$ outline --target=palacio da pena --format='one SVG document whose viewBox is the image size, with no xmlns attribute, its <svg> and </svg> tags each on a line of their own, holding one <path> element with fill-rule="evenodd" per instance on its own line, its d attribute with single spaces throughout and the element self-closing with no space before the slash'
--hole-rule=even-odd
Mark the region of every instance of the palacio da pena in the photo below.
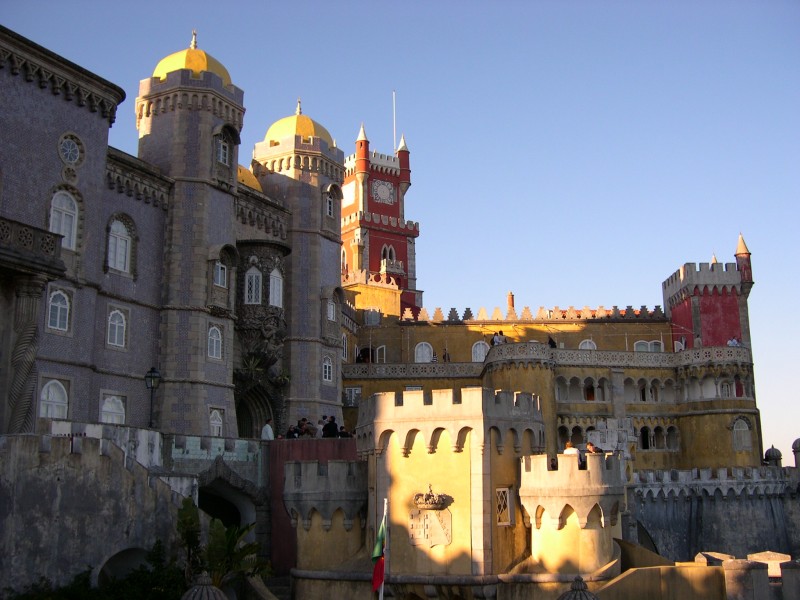
<svg viewBox="0 0 800 600">
<path fill-rule="evenodd" d="M 416 239 L 424 234 L 405 201 L 426 190 L 412 190 L 412 145 L 403 137 L 395 151 L 370 147 L 369 124 L 336 124 L 353 135 L 342 147 L 297 104 L 270 124 L 247 123 L 266 132 L 252 150 L 239 148 L 245 113 L 245 92 L 193 36 L 190 45 L 143 69 L 137 97 L 126 104 L 123 89 L 4 27 L 0 27 L 0 494 L 0 588 L 21 589 L 43 576 L 62 584 L 89 565 L 96 584 L 137 567 L 157 539 L 177 553 L 175 523 L 182 498 L 192 497 L 204 513 L 228 523 L 249 524 L 276 576 L 290 577 L 292 598 L 372 598 L 372 550 L 387 499 L 386 595 L 398 598 L 800 598 L 800 478 L 761 437 L 747 303 L 757 275 L 744 239 L 732 232 L 728 262 L 696 263 L 676 255 L 676 271 L 664 274 L 662 306 L 519 307 L 510 291 L 504 307 L 427 308 L 417 275 Z M 138 128 L 139 151 L 135 157 L 107 145 L 110 126 Z M 304 418 L 310 425 L 299 439 L 260 439 L 268 421 L 279 438 Z M 324 415 L 353 437 L 315 439 Z"/>
</svg>

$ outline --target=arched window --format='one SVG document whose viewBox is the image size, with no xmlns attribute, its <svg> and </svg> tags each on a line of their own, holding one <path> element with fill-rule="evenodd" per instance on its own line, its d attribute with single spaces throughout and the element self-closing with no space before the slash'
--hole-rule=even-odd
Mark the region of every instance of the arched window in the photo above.
<svg viewBox="0 0 800 600">
<path fill-rule="evenodd" d="M 484 341 L 479 341 L 472 345 L 472 362 L 484 362 L 487 354 L 490 348 L 488 344 Z"/>
<path fill-rule="evenodd" d="M 374 355 L 374 361 L 372 362 L 379 363 L 386 363 L 386 345 L 382 345 L 375 348 Z"/>
<path fill-rule="evenodd" d="M 648 427 L 644 427 L 641 429 L 640 440 L 640 446 L 642 450 L 649 450 L 651 446 L 650 434 L 650 430 Z"/>
<path fill-rule="evenodd" d="M 108 267 L 115 270 L 126 273 L 130 271 L 131 236 L 126 226 L 119 220 L 114 220 L 109 230 L 108 249 Z"/>
<path fill-rule="evenodd" d="M 211 409 L 209 415 L 210 432 L 211 436 L 215 436 L 219 437 L 222 436 L 223 430 L 223 422 L 222 411 L 219 409 Z"/>
<path fill-rule="evenodd" d="M 69 315 L 70 307 L 68 295 L 62 291 L 58 290 L 51 293 L 48 305 L 48 327 L 60 331 L 67 331 L 69 327 Z"/>
<path fill-rule="evenodd" d="M 125 424 L 125 407 L 123 399 L 115 395 L 104 396 L 101 408 L 100 421 L 104 423 L 119 424 Z"/>
<path fill-rule="evenodd" d="M 281 308 L 283 307 L 283 278 L 280 270 L 276 267 L 270 274 L 269 305 Z"/>
<path fill-rule="evenodd" d="M 421 342 L 416 345 L 415 350 L 415 363 L 428 363 L 432 362 L 433 356 L 433 348 L 429 343 L 425 342 Z"/>
<path fill-rule="evenodd" d="M 53 197 L 51 202 L 50 223 L 50 231 L 59 234 L 63 235 L 62 248 L 71 250 L 75 250 L 76 246 L 76 238 L 78 214 L 77 204 L 72 195 L 65 191 L 59 190 Z"/>
<path fill-rule="evenodd" d="M 343 273 L 347 273 L 348 269 L 347 267 L 346 252 L 343 248 L 341 254 L 341 272 Z"/>
<path fill-rule="evenodd" d="M 746 419 L 742 418 L 738 418 L 734 423 L 732 428 L 733 434 L 733 447 L 735 451 L 748 451 L 752 449 L 752 433 L 750 425 Z"/>
<path fill-rule="evenodd" d="M 666 443 L 667 449 L 672 450 L 677 450 L 679 445 L 678 438 L 678 432 L 677 427 L 671 426 L 667 428 Z"/>
<path fill-rule="evenodd" d="M 107 343 L 112 346 L 119 347 L 125 347 L 126 322 L 125 315 L 119 310 L 112 310 L 109 315 L 108 320 Z"/>
<path fill-rule="evenodd" d="M 262 276 L 261 272 L 256 266 L 252 266 L 246 273 L 245 278 L 245 304 L 252 305 L 256 305 L 261 304 L 262 298 Z"/>
<path fill-rule="evenodd" d="M 649 344 L 647 341 L 643 341 L 639 340 L 641 341 L 636 341 L 634 344 L 634 351 L 637 352 L 645 352 L 649 351 Z"/>
<path fill-rule="evenodd" d="M 208 357 L 216 359 L 222 359 L 222 334 L 221 329 L 217 326 L 211 326 L 208 331 Z"/>
<path fill-rule="evenodd" d="M 66 419 L 68 411 L 68 394 L 62 383 L 56 380 L 51 380 L 43 386 L 40 396 L 39 416 L 43 418 L 58 419 Z"/>
<path fill-rule="evenodd" d="M 333 364 L 331 358 L 327 356 L 323 358 L 322 367 L 322 375 L 323 381 L 330 382 L 333 380 Z"/>
<path fill-rule="evenodd" d="M 664 431 L 662 427 L 658 426 L 654 429 L 654 444 L 656 449 L 664 449 L 666 446 L 666 440 Z"/>
<path fill-rule="evenodd" d="M 597 348 L 596 344 L 593 340 L 589 339 L 580 342 L 579 347 L 579 349 L 584 350 L 596 350 Z"/>
</svg>

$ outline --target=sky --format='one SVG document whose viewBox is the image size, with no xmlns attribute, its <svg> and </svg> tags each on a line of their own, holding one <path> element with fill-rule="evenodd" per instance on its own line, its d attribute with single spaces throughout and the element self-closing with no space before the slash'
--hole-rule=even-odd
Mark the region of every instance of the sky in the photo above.
<svg viewBox="0 0 800 600">
<path fill-rule="evenodd" d="M 134 104 L 140 80 L 149 77 L 161 58 L 188 47 L 195 28 L 199 47 L 226 65 L 235 85 L 243 89 L 246 109 L 239 157 L 244 165 L 272 122 L 294 113 L 297 98 L 302 99 L 303 112 L 326 127 L 346 154 L 351 154 L 362 122 L 373 150 L 389 154 L 402 133 L 411 152 L 412 186 L 406 196 L 405 217 L 421 224 L 417 247 L 417 281 L 429 312 L 504 307 L 509 290 L 515 294 L 517 310 L 531 308 L 663 305 L 661 283 L 686 262 L 732 262 L 740 231 L 751 251 L 754 282 L 749 304 L 757 392 L 766 449 L 773 445 L 782 451 L 785 465 L 794 466 L 791 443 L 800 436 L 800 409 L 791 392 L 800 320 L 790 314 L 800 294 L 797 228 L 800 193 L 800 3 L 795 1 L 493 1 L 453 0 L 257 2 L 177 1 L 1 0 L 0 23 L 125 89 L 127 97 L 110 132 L 110 145 L 136 155 Z"/>
</svg>

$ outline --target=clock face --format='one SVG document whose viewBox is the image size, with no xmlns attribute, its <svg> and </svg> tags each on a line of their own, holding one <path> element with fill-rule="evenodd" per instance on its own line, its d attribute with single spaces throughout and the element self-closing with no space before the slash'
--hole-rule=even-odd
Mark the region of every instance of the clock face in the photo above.
<svg viewBox="0 0 800 600">
<path fill-rule="evenodd" d="M 394 204 L 394 191 L 393 184 L 390 182 L 377 180 L 372 182 L 372 194 L 375 201 L 380 203 L 389 204 Z"/>
</svg>

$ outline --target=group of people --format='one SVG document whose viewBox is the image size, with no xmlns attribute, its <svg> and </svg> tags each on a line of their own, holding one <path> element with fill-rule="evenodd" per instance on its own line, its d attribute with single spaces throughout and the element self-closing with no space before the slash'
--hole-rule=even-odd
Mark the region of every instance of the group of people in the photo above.
<svg viewBox="0 0 800 600">
<path fill-rule="evenodd" d="M 302 437 L 313 438 L 348 438 L 353 437 L 351 433 L 347 431 L 344 425 L 339 426 L 336 422 L 335 416 L 329 416 L 323 415 L 315 427 L 307 418 L 301 418 L 296 425 L 291 425 L 284 435 L 275 436 L 272 426 L 272 419 L 268 418 L 261 431 L 261 439 L 266 441 L 277 439 L 298 439 Z"/>
<path fill-rule="evenodd" d="M 491 345 L 494 346 L 508 342 L 501 329 L 499 332 L 498 332 L 494 333 L 494 334 L 491 340 Z"/>
<path fill-rule="evenodd" d="M 733 337 L 727 341 L 727 345 L 732 347 L 736 347 L 741 346 L 741 342 L 736 336 Z"/>
<path fill-rule="evenodd" d="M 577 455 L 579 460 L 579 464 L 584 464 L 584 457 L 579 448 L 575 447 L 571 441 L 566 441 L 563 454 L 568 455 Z M 591 442 L 586 442 L 586 454 L 600 454 L 604 453 L 604 450 L 598 447 Z"/>
</svg>

